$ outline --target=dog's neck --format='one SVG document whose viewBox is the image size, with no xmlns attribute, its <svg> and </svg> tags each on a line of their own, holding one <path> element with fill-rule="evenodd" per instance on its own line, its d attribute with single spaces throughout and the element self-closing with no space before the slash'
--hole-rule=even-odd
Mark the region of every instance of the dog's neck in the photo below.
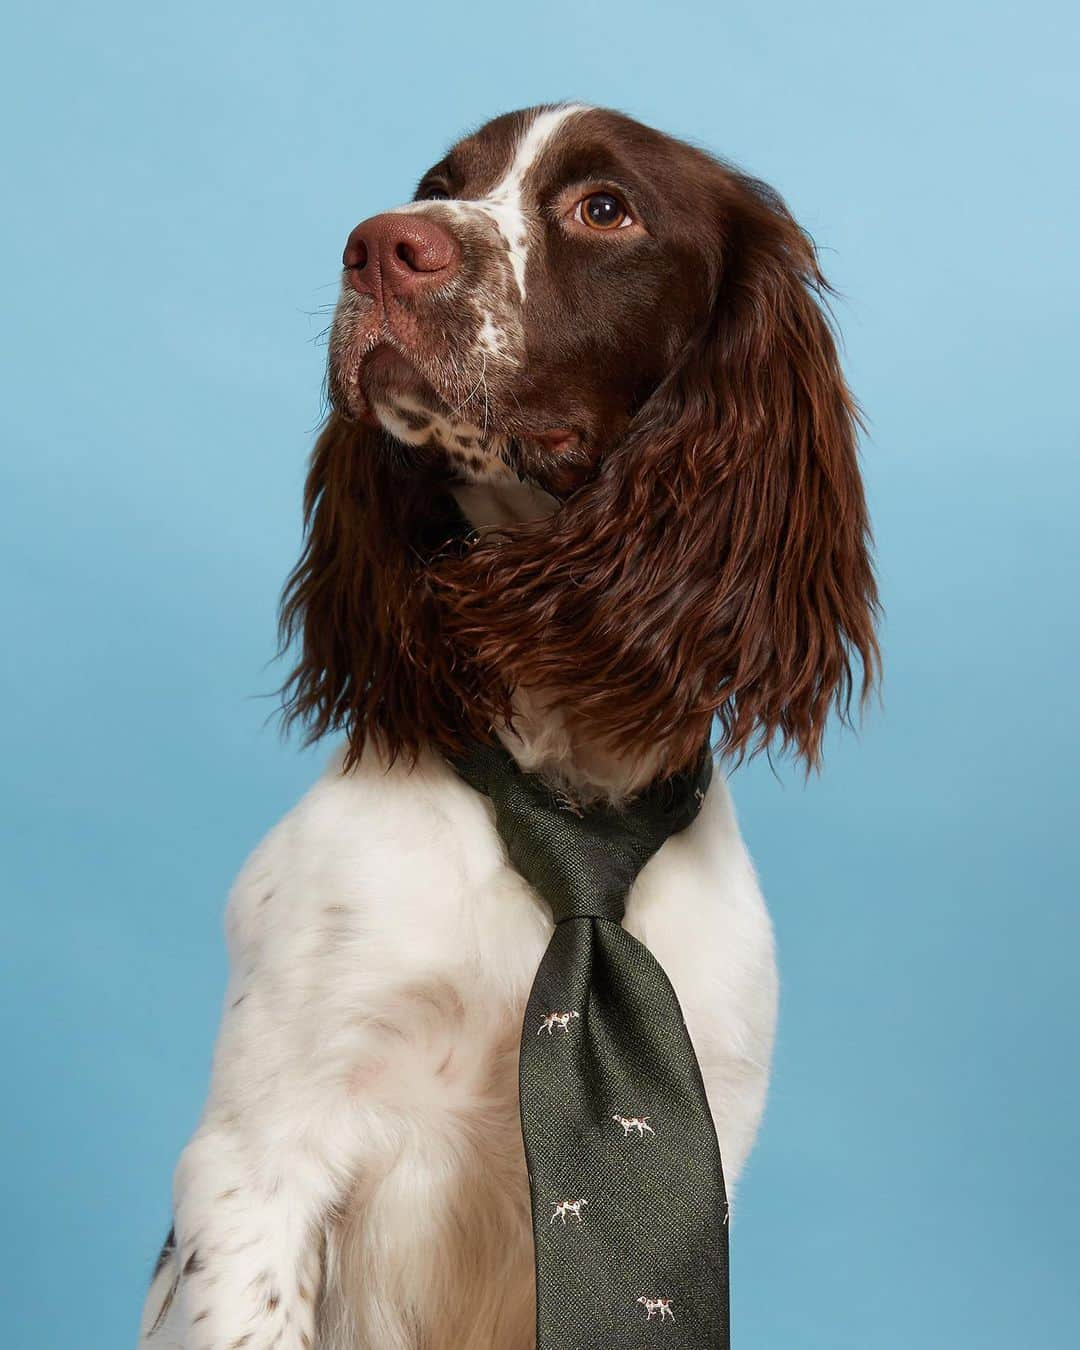
<svg viewBox="0 0 1080 1350">
<path fill-rule="evenodd" d="M 662 746 L 617 752 L 568 729 L 566 715 L 556 696 L 539 689 L 517 689 L 512 698 L 514 729 L 500 731 L 500 738 L 524 770 L 542 774 L 568 795 L 584 803 L 600 798 L 618 801 L 642 789 L 660 773 L 663 767 Z M 499 527 L 544 519 L 558 509 L 558 501 L 548 493 L 508 475 L 495 481 L 459 484 L 453 490 L 456 502 L 478 532 L 497 531 Z"/>
</svg>

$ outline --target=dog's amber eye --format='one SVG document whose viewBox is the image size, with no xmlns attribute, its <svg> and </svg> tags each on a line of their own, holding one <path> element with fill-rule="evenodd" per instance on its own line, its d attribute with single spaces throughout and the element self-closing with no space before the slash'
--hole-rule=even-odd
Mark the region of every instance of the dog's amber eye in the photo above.
<svg viewBox="0 0 1080 1350">
<path fill-rule="evenodd" d="M 578 203 L 574 216 L 575 220 L 593 229 L 608 230 L 623 228 L 633 223 L 626 206 L 611 193 L 599 192 L 584 198 Z"/>
</svg>

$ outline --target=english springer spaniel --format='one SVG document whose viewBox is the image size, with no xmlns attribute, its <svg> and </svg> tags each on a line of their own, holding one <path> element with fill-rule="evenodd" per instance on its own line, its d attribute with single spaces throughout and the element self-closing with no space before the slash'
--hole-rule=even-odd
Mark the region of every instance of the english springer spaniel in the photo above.
<svg viewBox="0 0 1080 1350">
<path fill-rule="evenodd" d="M 232 889 L 227 918 L 231 971 L 206 1111 L 175 1172 L 174 1223 L 145 1304 L 140 1345 L 149 1350 L 527 1350 L 535 1344 L 532 1230 L 518 1112 L 516 1070 L 524 1001 L 552 928 L 548 911 L 507 861 L 488 804 L 445 761 L 466 739 L 499 737 L 524 768 L 545 774 L 571 802 L 617 801 L 692 763 L 711 725 L 729 761 L 776 743 L 815 766 L 830 708 L 844 715 L 877 676 L 876 595 L 856 449 L 857 411 L 840 369 L 813 245 L 773 190 L 705 153 L 613 112 L 572 103 L 498 116 L 425 172 L 412 202 L 368 219 L 349 234 L 329 353 L 330 414 L 314 452 L 305 496 L 306 545 L 283 593 L 282 634 L 299 655 L 284 692 L 286 716 L 345 742 L 323 778 L 255 850 Z M 695 822 L 651 859 L 632 890 L 625 926 L 653 950 L 674 984 L 700 1059 L 730 1188 L 744 1165 L 764 1103 L 778 994 L 770 923 L 720 774 Z"/>
</svg>

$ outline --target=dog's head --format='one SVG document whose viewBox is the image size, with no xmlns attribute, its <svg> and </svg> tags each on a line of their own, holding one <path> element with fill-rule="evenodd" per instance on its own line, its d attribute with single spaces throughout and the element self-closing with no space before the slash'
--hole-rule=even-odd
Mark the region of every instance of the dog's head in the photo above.
<svg viewBox="0 0 1080 1350">
<path fill-rule="evenodd" d="M 866 513 L 856 458 L 856 417 L 821 300 L 826 288 L 811 244 L 774 191 L 696 149 L 612 112 L 568 104 L 503 115 L 462 141 L 422 177 L 413 202 L 367 219 L 347 237 L 342 291 L 330 338 L 329 383 L 333 410 L 314 457 L 307 495 L 308 544 L 285 592 L 284 637 L 303 636 L 302 654 L 289 685 L 288 712 L 308 719 L 315 734 L 343 726 L 355 755 L 370 734 L 392 755 L 428 743 L 448 748 L 507 719 L 514 690 L 543 690 L 584 733 L 612 746 L 663 745 L 662 763 L 673 770 L 691 762 L 714 714 L 733 754 L 778 739 L 815 763 L 829 707 L 847 708 L 860 662 L 864 689 L 876 670 L 875 597 Z M 453 483 L 514 482 L 524 478 L 555 497 L 551 514 L 456 547 L 446 496 Z"/>
<path fill-rule="evenodd" d="M 331 337 L 330 384 L 334 404 L 346 414 L 380 424 L 402 443 L 439 450 L 466 478 L 505 474 L 507 465 L 563 492 L 585 478 L 671 369 L 679 350 L 704 318 L 716 287 L 722 254 L 723 184 L 711 162 L 697 152 L 616 114 L 569 105 L 505 115 L 459 143 L 423 176 L 413 203 L 369 218 L 352 232 L 344 252 L 345 285 Z"/>
</svg>

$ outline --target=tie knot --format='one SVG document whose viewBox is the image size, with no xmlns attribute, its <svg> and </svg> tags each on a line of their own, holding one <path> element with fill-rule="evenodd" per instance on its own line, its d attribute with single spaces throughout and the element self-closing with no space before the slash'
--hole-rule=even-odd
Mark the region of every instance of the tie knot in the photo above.
<svg viewBox="0 0 1080 1350">
<path fill-rule="evenodd" d="M 575 918 L 594 917 L 621 923 L 628 893 L 639 872 L 668 837 L 689 825 L 698 813 L 711 777 L 712 759 L 706 746 L 695 769 L 659 781 L 623 807 L 601 804 L 580 812 L 560 799 L 541 777 L 523 772 L 504 747 L 474 744 L 451 764 L 469 784 L 492 799 L 497 826 L 512 864 L 546 901 L 557 924 Z"/>
</svg>

